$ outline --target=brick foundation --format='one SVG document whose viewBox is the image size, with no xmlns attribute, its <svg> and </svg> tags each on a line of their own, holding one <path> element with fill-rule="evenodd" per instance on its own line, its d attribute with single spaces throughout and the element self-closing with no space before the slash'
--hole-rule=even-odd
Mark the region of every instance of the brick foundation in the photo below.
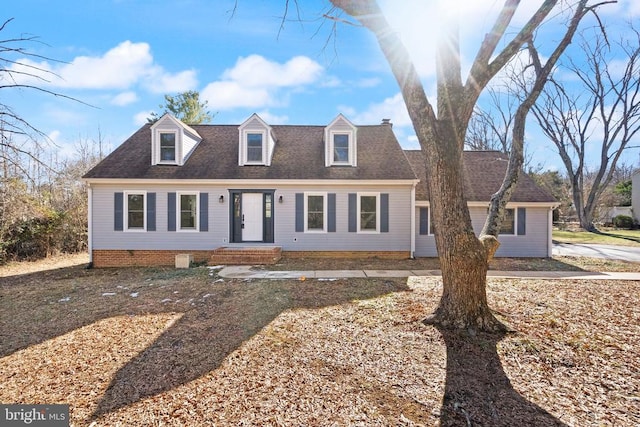
<svg viewBox="0 0 640 427">
<path fill-rule="evenodd" d="M 112 267 L 140 267 L 163 266 L 175 266 L 175 255 L 180 254 L 191 254 L 195 263 L 206 262 L 211 265 L 223 264 L 228 265 L 240 265 L 275 264 L 281 257 L 290 258 L 340 258 L 363 259 L 369 258 L 390 259 L 410 259 L 410 251 L 281 251 L 279 247 L 253 248 L 221 248 L 206 251 L 200 250 L 93 250 L 93 266 L 97 268 Z"/>
<path fill-rule="evenodd" d="M 410 251 L 283 251 L 282 255 L 285 258 L 336 258 L 363 259 L 372 258 L 398 260 L 410 258 Z"/>
<path fill-rule="evenodd" d="M 207 262 L 214 251 L 188 250 L 93 250 L 93 266 L 98 268 L 109 267 L 127 267 L 138 266 L 142 267 L 155 266 L 175 266 L 175 256 L 178 254 L 192 254 L 194 262 Z"/>
</svg>

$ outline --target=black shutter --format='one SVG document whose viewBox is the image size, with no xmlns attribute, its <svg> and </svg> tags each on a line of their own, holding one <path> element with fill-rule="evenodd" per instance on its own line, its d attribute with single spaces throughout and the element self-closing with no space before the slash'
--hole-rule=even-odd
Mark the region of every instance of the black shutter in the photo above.
<svg viewBox="0 0 640 427">
<path fill-rule="evenodd" d="M 115 192 L 114 195 L 114 231 L 123 231 L 123 192 Z"/>
<path fill-rule="evenodd" d="M 526 233 L 526 208 L 517 208 L 517 235 L 525 235 Z"/>
<path fill-rule="evenodd" d="M 147 193 L 147 231 L 156 231 L 156 193 Z"/>
<path fill-rule="evenodd" d="M 328 219 L 328 232 L 336 232 L 336 193 L 328 193 L 328 205 L 327 209 Z"/>
<path fill-rule="evenodd" d="M 199 227 L 201 232 L 208 232 L 208 193 L 200 193 L 200 210 Z"/>
<path fill-rule="evenodd" d="M 357 232 L 357 193 L 348 193 L 348 232 Z"/>
<path fill-rule="evenodd" d="M 171 191 L 168 195 L 167 214 L 168 212 L 168 223 L 167 227 L 168 231 L 176 231 L 176 193 Z"/>
<path fill-rule="evenodd" d="M 380 218 L 380 232 L 389 232 L 389 193 L 384 193 L 380 195 L 380 211 L 381 209 Z"/>
<path fill-rule="evenodd" d="M 295 232 L 304 232 L 304 193 L 295 193 Z"/>
</svg>

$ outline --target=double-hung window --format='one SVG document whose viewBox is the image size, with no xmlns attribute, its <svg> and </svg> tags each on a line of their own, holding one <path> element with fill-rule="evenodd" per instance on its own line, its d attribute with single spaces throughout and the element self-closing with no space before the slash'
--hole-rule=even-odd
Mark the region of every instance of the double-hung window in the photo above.
<svg viewBox="0 0 640 427">
<path fill-rule="evenodd" d="M 160 132 L 160 162 L 171 162 L 171 163 L 176 161 L 176 133 L 171 132 L 167 133 L 165 132 Z"/>
<path fill-rule="evenodd" d="M 335 133 L 337 134 L 333 134 L 333 163 L 338 164 L 347 164 L 350 158 L 349 155 L 349 134 L 339 134 Z"/>
<path fill-rule="evenodd" d="M 312 232 L 327 232 L 327 193 L 305 193 L 305 231 Z"/>
<path fill-rule="evenodd" d="M 358 193 L 358 232 L 377 232 L 381 229 L 379 227 L 380 221 L 379 210 L 380 212 L 379 193 Z"/>
<path fill-rule="evenodd" d="M 247 163 L 263 163 L 263 133 L 247 133 L 246 142 L 246 147 Z"/>
<path fill-rule="evenodd" d="M 198 193 L 178 193 L 178 201 L 179 205 L 178 210 L 178 220 L 179 230 L 184 231 L 198 231 L 198 214 L 199 210 L 198 201 Z"/>
<path fill-rule="evenodd" d="M 499 234 L 508 235 L 514 235 L 516 230 L 515 219 L 515 209 L 511 208 L 507 208 L 504 212 L 504 216 L 501 225 Z"/>
<path fill-rule="evenodd" d="M 125 229 L 129 231 L 146 231 L 146 193 L 142 192 L 137 193 L 126 193 L 124 209 L 126 213 L 126 220 Z"/>
</svg>

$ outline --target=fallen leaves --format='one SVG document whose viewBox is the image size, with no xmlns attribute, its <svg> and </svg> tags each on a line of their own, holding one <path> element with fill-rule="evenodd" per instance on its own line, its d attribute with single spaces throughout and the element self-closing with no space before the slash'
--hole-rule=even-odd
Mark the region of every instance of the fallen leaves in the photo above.
<svg viewBox="0 0 640 427">
<path fill-rule="evenodd" d="M 592 281 L 491 280 L 488 287 L 489 303 L 516 332 L 502 337 L 479 335 L 472 337 L 440 331 L 421 322 L 436 306 L 442 289 L 438 278 L 411 278 L 407 280 L 343 279 L 335 280 L 222 281 L 205 268 L 176 272 L 171 269 L 67 270 L 11 278 L 1 284 L 0 402 L 69 403 L 74 426 L 153 425 L 446 425 L 525 425 L 636 425 L 640 424 L 640 282 Z"/>
</svg>

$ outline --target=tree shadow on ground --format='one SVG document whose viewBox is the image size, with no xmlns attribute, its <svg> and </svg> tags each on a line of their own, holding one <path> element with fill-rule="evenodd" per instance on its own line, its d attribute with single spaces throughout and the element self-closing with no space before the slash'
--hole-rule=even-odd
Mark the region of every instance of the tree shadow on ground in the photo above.
<svg viewBox="0 0 640 427">
<path fill-rule="evenodd" d="M 347 281 L 343 280 L 328 282 L 284 280 L 280 281 L 271 280 L 243 282 L 239 281 L 216 284 L 216 291 L 199 306 L 187 312 L 145 350 L 126 364 L 115 375 L 93 414 L 92 419 L 145 398 L 170 390 L 194 380 L 219 367 L 225 358 L 286 310 L 316 308 L 342 304 L 357 300 L 373 298 L 392 292 L 409 291 L 406 283 L 401 280 L 376 280 Z"/>
<path fill-rule="evenodd" d="M 470 335 L 465 332 L 438 328 L 446 344 L 447 359 L 446 365 L 445 391 L 440 412 L 440 426 L 565 426 L 565 424 L 542 408 L 526 399 L 514 389 L 502 366 L 497 350 L 497 344 L 506 335 L 481 333 Z"/>
</svg>

